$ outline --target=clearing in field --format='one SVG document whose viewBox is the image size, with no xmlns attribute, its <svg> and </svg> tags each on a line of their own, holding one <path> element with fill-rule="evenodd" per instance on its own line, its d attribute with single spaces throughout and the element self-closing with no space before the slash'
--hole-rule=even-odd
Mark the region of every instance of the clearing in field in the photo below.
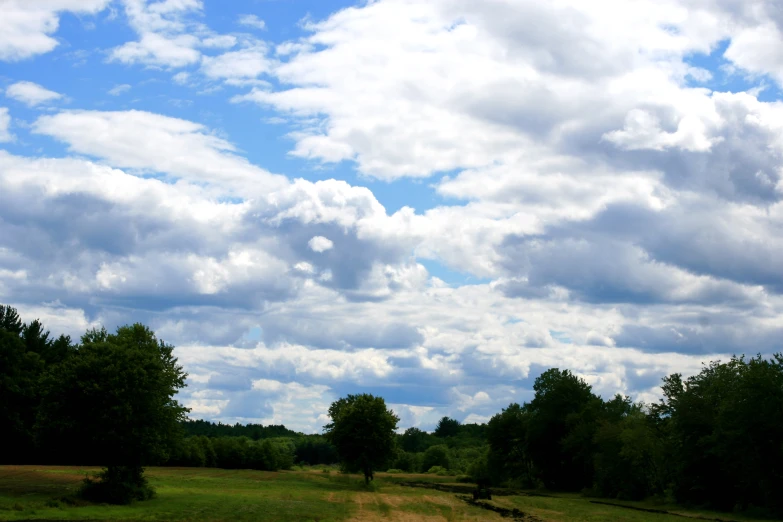
<svg viewBox="0 0 783 522">
<path fill-rule="evenodd" d="M 193 468 L 148 468 L 147 475 L 159 494 L 156 499 L 127 506 L 94 505 L 76 500 L 72 495 L 87 472 L 95 472 L 96 468 L 45 466 L 0 466 L 0 520 L 49 520 L 242 521 L 352 521 L 361 522 L 384 521 L 393 522 L 488 521 L 515 520 L 519 521 L 610 522 L 682 521 L 693 518 L 748 521 L 752 519 L 691 512 L 653 513 L 594 503 L 579 496 L 541 496 L 524 493 L 494 495 L 493 501 L 482 501 L 480 506 L 470 504 L 469 485 L 449 482 L 449 477 L 434 477 L 430 475 L 388 475 L 381 472 L 368 490 L 360 477 L 321 472 L 271 472 Z"/>
</svg>

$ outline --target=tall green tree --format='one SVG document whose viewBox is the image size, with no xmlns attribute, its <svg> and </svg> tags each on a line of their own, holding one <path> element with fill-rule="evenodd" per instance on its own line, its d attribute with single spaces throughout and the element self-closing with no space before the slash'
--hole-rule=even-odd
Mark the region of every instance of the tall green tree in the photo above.
<svg viewBox="0 0 783 522">
<path fill-rule="evenodd" d="M 557 490 L 578 490 L 592 485 L 593 463 L 593 440 L 602 404 L 601 399 L 593 394 L 590 385 L 567 370 L 560 370 L 555 368 L 542 373 L 534 382 L 535 397 L 526 408 L 530 413 L 527 437 L 527 450 L 540 477 L 546 487 Z"/>
<path fill-rule="evenodd" d="M 459 435 L 460 423 L 458 420 L 454 419 L 444 416 L 439 421 L 433 434 L 438 437 L 449 437 Z"/>
<path fill-rule="evenodd" d="M 439 443 L 438 439 L 433 439 L 432 435 L 416 427 L 409 427 L 399 438 L 400 445 L 404 451 L 416 453 L 425 451 L 430 446 Z"/>
<path fill-rule="evenodd" d="M 46 330 L 40 321 L 36 319 L 24 325 L 21 333 L 21 337 L 26 347 L 27 351 L 37 353 L 45 364 L 53 364 L 61 361 L 69 355 L 74 349 L 70 337 L 63 335 L 57 338 L 52 338 L 50 332 Z"/>
<path fill-rule="evenodd" d="M 0 305 L 0 329 L 18 336 L 21 335 L 24 326 L 16 309 L 8 305 Z"/>
<path fill-rule="evenodd" d="M 641 403 L 632 403 L 630 398 L 618 395 L 604 404 L 604 414 L 598 425 L 595 435 L 594 461 L 595 467 L 594 491 L 602 496 L 631 500 L 639 500 L 654 495 L 662 495 L 668 482 L 668 459 L 665 433 L 661 430 L 662 426 L 654 417 L 647 414 L 647 407 Z"/>
<path fill-rule="evenodd" d="M 109 501 L 121 503 L 146 496 L 148 490 L 143 475 L 143 467 L 164 460 L 180 431 L 180 424 L 188 410 L 174 399 L 176 392 L 185 386 L 186 375 L 173 354 L 173 347 L 158 339 L 151 330 L 140 324 L 118 328 L 115 334 L 109 334 L 105 329 L 88 331 L 82 338 L 82 343 L 74 353 L 46 371 L 41 383 L 42 400 L 38 415 L 41 439 L 45 445 L 76 456 L 86 463 L 106 465 L 101 482 Z"/>
<path fill-rule="evenodd" d="M 752 506 L 765 506 L 778 515 L 783 514 L 783 503 L 780 493 L 783 488 L 783 373 L 783 356 L 776 354 L 771 359 L 734 357 L 726 363 L 714 362 L 704 367 L 700 373 L 685 380 L 678 374 L 665 378 L 663 386 L 664 398 L 655 410 L 659 416 L 670 424 L 675 470 L 675 493 L 679 501 L 694 503 L 707 503 L 722 509 L 742 509 Z"/>
<path fill-rule="evenodd" d="M 384 399 L 370 394 L 349 395 L 332 403 L 329 409 L 329 415 L 332 421 L 324 427 L 324 436 L 336 449 L 346 467 L 352 471 L 361 471 L 364 475 L 366 484 L 373 478 L 373 471 L 387 464 L 395 455 L 395 432 L 399 419 L 392 410 L 387 409 Z"/>
<path fill-rule="evenodd" d="M 490 447 L 489 453 L 487 458 L 489 471 L 494 481 L 498 482 L 512 478 L 518 478 L 524 480 L 527 486 L 531 486 L 534 480 L 533 466 L 527 450 L 527 438 L 530 415 L 526 407 L 513 403 L 491 418 L 487 427 L 487 441 Z"/>
<path fill-rule="evenodd" d="M 33 455 L 33 428 L 38 398 L 38 381 L 43 365 L 37 354 L 26 351 L 23 342 L 17 333 L 0 328 L 0 425 L 4 441 L 0 448 L 0 463 L 20 463 Z"/>
</svg>

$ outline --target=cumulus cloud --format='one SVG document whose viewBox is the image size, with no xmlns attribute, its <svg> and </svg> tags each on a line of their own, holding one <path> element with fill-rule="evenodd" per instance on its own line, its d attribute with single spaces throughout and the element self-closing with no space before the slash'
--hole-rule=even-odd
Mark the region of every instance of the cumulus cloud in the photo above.
<svg viewBox="0 0 783 522">
<path fill-rule="evenodd" d="M 329 162 L 354 159 L 363 173 L 387 179 L 403 176 L 428 176 L 435 172 L 490 165 L 527 146 L 529 136 L 557 139 L 562 132 L 575 132 L 595 121 L 611 126 L 621 122 L 638 103 L 675 105 L 681 113 L 690 107 L 688 91 L 679 92 L 682 73 L 677 61 L 684 53 L 710 49 L 713 29 L 685 26 L 673 6 L 661 9 L 646 1 L 632 7 L 617 2 L 610 14 L 602 8 L 572 1 L 559 7 L 529 2 L 499 2 L 480 7 L 456 0 L 440 0 L 426 5 L 409 2 L 382 1 L 360 8 L 343 9 L 326 20 L 306 26 L 312 33 L 285 63 L 275 69 L 276 76 L 292 88 L 278 91 L 257 89 L 234 100 L 257 102 L 305 119 L 323 115 L 328 125 L 314 126 L 294 135 L 297 141 L 293 154 Z M 677 25 L 684 35 L 677 37 L 663 29 L 666 24 Z M 600 109 L 585 115 L 583 106 Z M 628 46 L 616 46 L 617 41 L 628 41 Z M 526 27 L 521 32 L 511 27 Z"/>
<path fill-rule="evenodd" d="M 35 83 L 27 81 L 20 81 L 11 85 L 6 89 L 5 94 L 8 97 L 16 100 L 30 107 L 34 107 L 62 99 L 63 95 L 45 88 Z"/>
<path fill-rule="evenodd" d="M 110 60 L 124 63 L 173 68 L 183 67 L 199 61 L 201 54 L 198 48 L 202 40 L 194 33 L 208 32 L 201 27 L 188 22 L 187 17 L 190 13 L 199 12 L 203 7 L 201 0 L 164 0 L 156 2 L 145 0 L 123 0 L 126 16 L 130 25 L 138 34 L 139 40 L 126 43 L 111 50 L 109 57 Z M 204 34 L 208 38 L 213 38 L 213 34 Z"/>
<path fill-rule="evenodd" d="M 683 118 L 679 123 L 676 132 L 666 132 L 661 129 L 660 122 L 657 117 L 641 109 L 632 109 L 627 115 L 623 129 L 609 132 L 604 134 L 603 138 L 627 150 L 647 149 L 660 151 L 669 148 L 678 146 L 686 150 L 698 152 L 708 152 L 712 146 L 712 142 L 704 136 L 704 124 L 698 119 Z"/>
<path fill-rule="evenodd" d="M 313 236 L 308 243 L 308 247 L 315 252 L 324 252 L 333 248 L 333 242 L 327 238 L 320 236 Z"/>
<path fill-rule="evenodd" d="M 652 400 L 662 375 L 698 372 L 702 361 L 745 351 L 768 353 L 778 349 L 783 317 L 783 238 L 782 103 L 760 96 L 762 83 L 779 80 L 776 14 L 767 2 L 653 0 L 543 3 L 524 0 L 495 2 L 380 0 L 341 10 L 319 21 L 306 21 L 304 38 L 286 42 L 261 42 L 246 34 L 218 35 L 199 22 L 202 2 L 125 0 L 126 14 L 139 39 L 112 50 L 113 60 L 165 68 L 193 66 L 173 77 L 177 84 L 248 87 L 231 101 L 246 104 L 249 115 L 287 124 L 294 155 L 316 163 L 347 162 L 362 175 L 410 185 L 356 185 L 340 179 L 289 179 L 252 162 L 215 126 L 147 111 L 61 111 L 34 120 L 32 133 L 59 140 L 72 158 L 27 158 L 0 151 L 0 295 L 41 318 L 69 317 L 77 327 L 142 320 L 173 344 L 191 376 L 184 398 L 196 415 L 227 421 L 274 422 L 313 432 L 320 429 L 328 402 L 347 393 L 366 391 L 384 396 L 408 424 L 431 428 L 441 415 L 481 422 L 510 402 L 529 399 L 533 380 L 546 367 L 570 367 L 606 396 L 621 392 Z M 694 65 L 694 56 L 706 55 L 743 75 L 748 92 L 721 92 L 714 74 Z M 428 208 L 387 210 L 377 192 L 411 187 L 432 197 Z M 401 178 L 430 178 L 419 185 Z"/>
<path fill-rule="evenodd" d="M 110 0 L 60 0 L 53 2 L 38 2 L 26 0 L 5 0 L 2 5 L 2 17 L 0 17 L 0 60 L 9 61 L 17 61 L 25 59 L 52 51 L 59 43 L 52 35 L 57 32 L 61 13 L 66 12 L 90 15 L 101 11 L 109 4 Z"/>
</svg>

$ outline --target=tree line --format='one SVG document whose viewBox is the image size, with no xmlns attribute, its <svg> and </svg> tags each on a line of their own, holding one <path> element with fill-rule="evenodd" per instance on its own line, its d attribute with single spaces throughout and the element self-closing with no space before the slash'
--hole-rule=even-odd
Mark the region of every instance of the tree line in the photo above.
<svg viewBox="0 0 783 522">
<path fill-rule="evenodd" d="M 102 501 L 121 502 L 149 498 L 153 493 L 143 476 L 143 466 L 160 465 L 279 470 L 299 465 L 339 465 L 345 472 L 361 472 L 369 482 L 377 471 L 450 474 L 462 480 L 523 488 L 581 492 L 587 495 L 632 500 L 649 498 L 695 506 L 783 515 L 783 356 L 732 357 L 729 361 L 707 363 L 697 375 L 686 378 L 676 373 L 662 379 L 662 400 L 648 405 L 620 395 L 607 400 L 594 393 L 590 385 L 568 370 L 550 369 L 536 378 L 531 401 L 511 404 L 484 424 L 465 424 L 444 416 L 432 434 L 414 427 L 398 433 L 398 419 L 381 398 L 367 394 L 349 395 L 334 402 L 328 411 L 331 421 L 320 435 L 304 435 L 281 426 L 231 425 L 187 419 L 188 410 L 177 402 L 176 393 L 185 386 L 186 373 L 173 356 L 173 349 L 142 324 L 122 326 L 114 334 L 102 329 L 89 330 L 76 342 L 66 336 L 52 337 L 39 321 L 23 323 L 15 309 L 0 305 L 0 418 L 7 443 L 0 445 L 0 463 L 43 463 L 105 466 L 101 475 L 84 483 L 82 495 Z"/>
</svg>

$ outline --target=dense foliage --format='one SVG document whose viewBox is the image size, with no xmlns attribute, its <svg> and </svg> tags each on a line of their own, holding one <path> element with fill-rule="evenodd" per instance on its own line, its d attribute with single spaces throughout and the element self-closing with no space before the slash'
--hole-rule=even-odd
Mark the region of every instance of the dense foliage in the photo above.
<svg viewBox="0 0 783 522">
<path fill-rule="evenodd" d="M 265 426 L 257 424 L 250 424 L 244 425 L 237 423 L 232 425 L 220 423 L 215 423 L 199 419 L 195 420 L 188 419 L 181 424 L 187 436 L 226 437 L 235 437 L 240 436 L 255 440 L 279 437 L 296 437 L 301 434 L 288 429 L 282 425 L 273 425 Z"/>
<path fill-rule="evenodd" d="M 268 470 L 289 469 L 294 465 L 332 465 L 340 463 L 336 448 L 321 435 L 307 435 L 293 431 L 279 425 L 264 426 L 256 424 L 243 425 L 239 424 L 230 425 L 200 420 L 185 420 L 182 425 L 186 438 L 177 445 L 172 456 L 166 463 L 167 465 L 184 466 L 234 468 Z M 266 448 L 261 454 L 277 456 L 258 459 L 256 447 Z"/>
<path fill-rule="evenodd" d="M 105 329 L 88 331 L 72 355 L 58 364 L 49 366 L 39 380 L 40 401 L 37 414 L 37 433 L 46 448 L 52 450 L 52 459 L 58 455 L 69 454 L 82 461 L 92 460 L 110 466 L 124 465 L 138 467 L 165 460 L 179 433 L 179 425 L 187 410 L 174 399 L 176 392 L 185 386 L 185 375 L 172 353 L 173 347 L 161 341 L 145 326 L 138 324 L 119 328 L 115 334 L 109 334 Z"/>
<path fill-rule="evenodd" d="M 524 405 L 512 404 L 488 422 L 488 442 L 487 469 L 495 482 L 510 481 L 522 485 L 577 491 L 583 490 L 596 495 L 626 499 L 659 498 L 693 505 L 740 511 L 745 510 L 783 514 L 783 418 L 783 357 L 776 355 L 770 359 L 734 357 L 726 363 L 714 362 L 704 367 L 700 373 L 686 379 L 677 373 L 664 379 L 662 400 L 655 405 L 633 404 L 629 398 L 618 396 L 607 402 L 593 394 L 589 385 L 567 371 L 549 370 L 536 379 L 534 400 Z"/>
<path fill-rule="evenodd" d="M 620 499 L 648 499 L 762 514 L 783 515 L 783 360 L 783 356 L 743 358 L 711 363 L 688 379 L 676 373 L 662 380 L 662 400 L 649 406 L 618 395 L 608 401 L 594 394 L 590 385 L 568 370 L 549 369 L 536 378 L 531 402 L 509 405 L 485 424 L 464 424 L 444 416 L 431 434 L 414 426 L 396 434 L 397 418 L 380 397 L 352 394 L 335 402 L 328 412 L 332 420 L 322 435 L 305 435 L 280 426 L 225 424 L 183 418 L 186 411 L 175 399 L 175 393 L 185 385 L 185 375 L 168 346 L 142 325 L 125 326 L 112 333 L 91 329 L 75 344 L 67 337 L 53 338 L 37 320 L 24 324 L 14 308 L 0 306 L 0 418 L 5 444 L 0 445 L 0 463 L 50 463 L 107 466 L 101 476 L 84 485 L 84 496 L 116 502 L 146 498 L 152 493 L 143 476 L 143 465 L 161 465 L 270 470 L 290 469 L 295 465 L 342 465 L 344 470 L 363 472 L 368 481 L 377 470 L 463 475 L 468 479 L 528 488 L 546 488 Z"/>
<path fill-rule="evenodd" d="M 333 421 L 324 427 L 326 438 L 336 449 L 347 469 L 351 471 L 360 471 L 364 474 L 366 483 L 372 480 L 374 471 L 380 467 L 388 464 L 394 454 L 395 432 L 399 418 L 387 408 L 384 399 L 368 394 L 350 395 L 333 402 L 329 409 L 329 416 Z"/>
<path fill-rule="evenodd" d="M 153 493 L 143 476 L 143 467 L 165 460 L 181 434 L 180 424 L 187 410 L 176 401 L 175 395 L 185 384 L 185 374 L 173 354 L 173 347 L 157 339 L 149 329 L 139 324 L 121 327 L 112 335 L 104 329 L 87 331 L 76 346 L 66 336 L 54 340 L 37 320 L 23 325 L 15 309 L 3 305 L 0 309 L 0 416 L 1 421 L 13 443 L 4 445 L 3 462 L 29 462 L 40 461 L 104 465 L 105 469 L 96 480 L 87 480 L 82 491 L 83 496 L 92 500 L 122 503 L 149 498 Z"/>
</svg>

